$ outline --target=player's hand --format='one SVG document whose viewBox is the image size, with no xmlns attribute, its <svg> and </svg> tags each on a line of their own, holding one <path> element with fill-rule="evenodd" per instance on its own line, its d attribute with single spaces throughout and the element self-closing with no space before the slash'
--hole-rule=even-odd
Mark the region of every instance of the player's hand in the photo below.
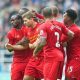
<svg viewBox="0 0 80 80">
<path fill-rule="evenodd" d="M 34 49 L 35 48 L 34 45 L 29 43 L 29 48 Z"/>
<path fill-rule="evenodd" d="M 5 46 L 8 50 L 10 52 L 14 51 L 13 50 L 11 46 L 12 45 L 8 43 L 6 44 L 5 45 Z"/>
<path fill-rule="evenodd" d="M 5 47 L 8 49 L 12 49 L 12 45 L 8 43 L 4 45 L 6 46 Z"/>
<path fill-rule="evenodd" d="M 37 54 L 34 54 L 33 52 L 33 57 L 36 59 L 38 59 Z"/>
</svg>

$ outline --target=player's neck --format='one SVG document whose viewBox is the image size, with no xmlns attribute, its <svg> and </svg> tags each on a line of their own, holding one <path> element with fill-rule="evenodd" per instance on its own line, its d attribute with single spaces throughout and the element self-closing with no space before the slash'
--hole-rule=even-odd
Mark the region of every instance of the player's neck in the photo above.
<svg viewBox="0 0 80 80">
<path fill-rule="evenodd" d="M 53 20 L 54 21 L 55 20 L 56 22 L 57 18 L 58 17 L 53 17 L 52 21 Z"/>
<path fill-rule="evenodd" d="M 23 24 L 18 24 L 16 28 L 17 30 L 20 29 L 21 29 L 22 25 Z"/>
<path fill-rule="evenodd" d="M 46 18 L 45 21 L 54 19 L 51 17 L 50 18 Z"/>
<path fill-rule="evenodd" d="M 37 23 L 38 22 L 34 22 L 32 26 L 32 28 L 36 28 L 35 27 Z"/>
</svg>

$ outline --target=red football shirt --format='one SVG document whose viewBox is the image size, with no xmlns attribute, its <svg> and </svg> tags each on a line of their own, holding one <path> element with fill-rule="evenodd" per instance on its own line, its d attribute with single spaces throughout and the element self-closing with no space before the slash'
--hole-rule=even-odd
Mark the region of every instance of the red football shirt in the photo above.
<svg viewBox="0 0 80 80">
<path fill-rule="evenodd" d="M 19 29 L 13 28 L 8 32 L 7 37 L 9 39 L 9 43 L 13 45 L 14 45 L 18 42 L 23 38 L 25 33 L 24 34 L 24 29 L 27 27 L 23 26 L 22 29 Z M 30 57 L 31 57 L 31 53 L 29 48 L 25 50 L 19 50 L 21 51 L 16 50 L 14 51 L 13 58 L 13 62 L 27 62 Z"/>
<path fill-rule="evenodd" d="M 75 24 L 74 24 L 68 28 L 70 29 L 70 30 L 74 32 L 74 38 L 72 40 L 67 43 L 67 52 L 68 60 L 74 58 L 78 57 L 77 58 L 79 57 L 80 59 L 80 28 Z M 65 36 L 64 35 L 62 39 L 64 39 L 61 41 L 64 41 L 68 38 Z"/>
<path fill-rule="evenodd" d="M 44 19 L 44 16 L 38 13 L 36 13 L 36 17 L 41 18 L 39 19 Z"/>
<path fill-rule="evenodd" d="M 40 24 L 37 23 L 35 27 L 33 28 L 29 27 L 27 31 L 26 35 L 30 41 L 31 44 L 35 42 L 38 37 L 39 32 L 39 28 Z M 41 53 L 38 54 L 38 56 L 43 56 L 43 50 L 39 52 Z"/>
<path fill-rule="evenodd" d="M 42 36 L 46 38 L 47 43 L 45 47 L 44 48 L 44 57 L 54 57 L 52 58 L 59 61 L 63 60 L 63 55 L 61 51 L 61 45 L 60 40 L 62 33 L 66 35 L 67 35 L 68 31 L 68 30 L 62 23 L 55 21 L 51 21 L 49 20 L 47 21 L 43 24 L 40 26 L 40 36 Z"/>
</svg>

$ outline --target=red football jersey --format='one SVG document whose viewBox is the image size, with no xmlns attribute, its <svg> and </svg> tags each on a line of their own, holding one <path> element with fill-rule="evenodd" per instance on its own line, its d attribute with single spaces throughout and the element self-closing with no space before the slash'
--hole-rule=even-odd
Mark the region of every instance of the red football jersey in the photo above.
<svg viewBox="0 0 80 80">
<path fill-rule="evenodd" d="M 25 26 L 23 26 L 22 29 L 19 29 L 13 28 L 8 32 L 7 37 L 9 39 L 9 43 L 13 45 L 14 45 L 18 42 L 23 38 L 25 33 L 24 32 Z M 21 50 L 19 51 L 15 50 L 13 56 L 13 62 L 27 62 L 28 58 L 32 57 L 31 56 L 31 53 L 29 48 L 25 50 Z"/>
<path fill-rule="evenodd" d="M 67 35 L 68 31 L 68 30 L 62 23 L 55 21 L 51 21 L 49 20 L 47 21 L 43 24 L 40 26 L 40 36 L 42 36 L 46 38 L 47 43 L 45 47 L 44 48 L 44 53 L 45 51 L 44 56 L 47 57 L 53 57 L 55 59 L 60 61 L 63 60 L 63 55 L 61 51 L 61 44 L 60 40 L 62 33 L 66 35 Z"/>
<path fill-rule="evenodd" d="M 36 13 L 36 17 L 41 18 L 39 19 L 44 19 L 44 16 L 38 13 Z"/>
<path fill-rule="evenodd" d="M 68 28 L 70 29 L 70 30 L 74 32 L 74 38 L 70 41 L 67 43 L 67 52 L 68 60 L 74 58 L 78 57 L 76 58 L 80 57 L 80 28 L 75 24 L 74 24 Z M 62 40 L 63 39 L 64 42 L 67 38 L 66 36 L 63 36 Z"/>
<path fill-rule="evenodd" d="M 26 35 L 30 41 L 30 43 L 34 43 L 36 40 L 38 36 L 38 28 L 39 24 L 37 24 L 34 28 L 30 27 L 28 29 L 26 33 Z"/>
<path fill-rule="evenodd" d="M 31 44 L 35 42 L 38 37 L 39 32 L 39 28 L 40 24 L 36 23 L 38 24 L 33 28 L 29 27 L 27 31 L 26 35 L 30 41 Z M 38 54 L 38 56 L 43 56 L 43 50 L 39 52 L 41 53 Z"/>
</svg>

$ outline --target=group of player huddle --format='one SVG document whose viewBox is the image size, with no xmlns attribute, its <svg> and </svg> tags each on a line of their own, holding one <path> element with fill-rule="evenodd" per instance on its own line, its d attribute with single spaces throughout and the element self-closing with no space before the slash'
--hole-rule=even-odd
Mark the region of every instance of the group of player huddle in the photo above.
<svg viewBox="0 0 80 80">
<path fill-rule="evenodd" d="M 64 49 L 64 45 L 66 47 L 67 59 L 66 68 L 65 72 L 66 80 L 80 80 L 80 74 L 79 76 L 80 70 L 80 33 L 80 29 L 75 23 L 75 21 L 77 17 L 77 13 L 75 10 L 71 9 L 66 10 L 63 16 L 63 21 L 62 23 L 58 21 L 57 20 L 59 13 L 59 11 L 57 7 L 56 6 L 52 6 L 50 7 L 46 7 L 43 9 L 42 10 L 42 14 L 40 14 L 33 10 L 30 10 L 26 8 L 21 8 L 18 13 L 11 16 L 10 23 L 11 23 L 13 27 L 11 29 L 7 34 L 8 41 L 6 45 L 6 47 L 11 53 L 13 50 L 13 61 L 11 67 L 11 80 L 42 80 L 40 79 L 49 80 L 55 80 L 59 79 L 61 80 L 64 60 L 65 56 L 64 53 L 65 53 Z"/>
</svg>

